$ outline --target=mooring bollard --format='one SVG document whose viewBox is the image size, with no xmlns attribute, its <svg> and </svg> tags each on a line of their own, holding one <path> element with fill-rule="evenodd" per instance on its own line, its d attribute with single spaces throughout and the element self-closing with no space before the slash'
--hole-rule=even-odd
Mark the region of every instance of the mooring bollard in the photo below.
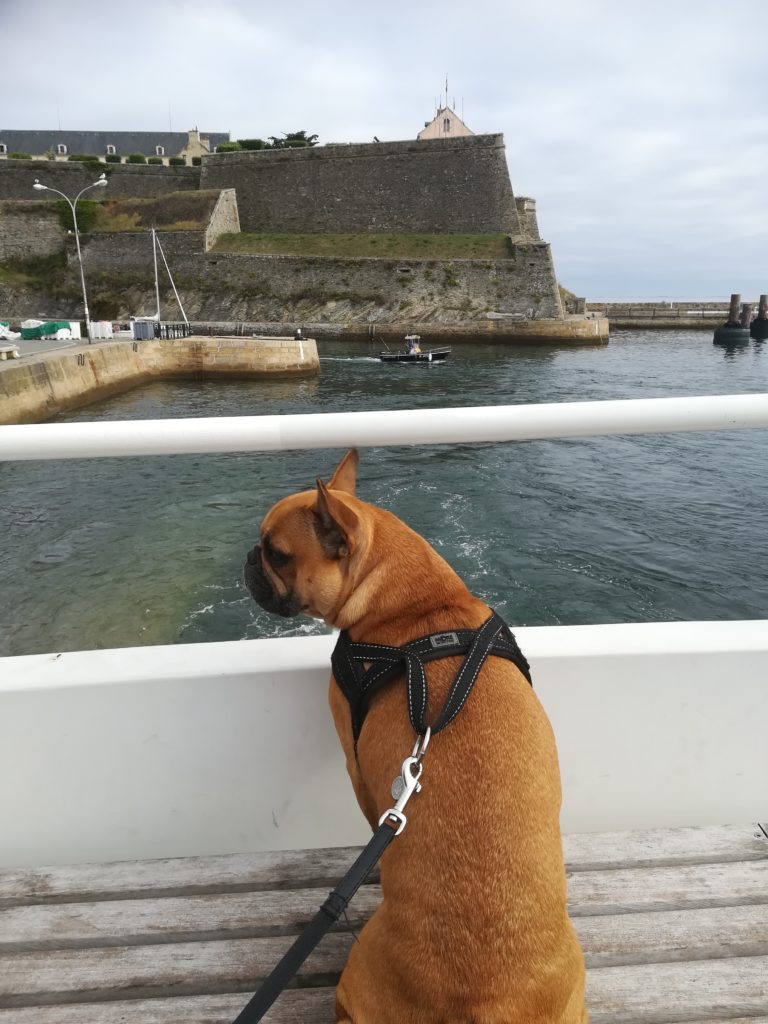
<svg viewBox="0 0 768 1024">
<path fill-rule="evenodd" d="M 741 304 L 741 295 L 737 293 L 731 293 L 730 304 L 728 318 L 725 324 L 715 329 L 712 343 L 721 344 L 730 344 L 749 341 L 750 336 L 749 317 L 751 317 L 751 303 Z M 747 314 L 746 327 L 744 323 L 745 310 L 748 310 Z"/>
<path fill-rule="evenodd" d="M 757 317 L 752 322 L 750 332 L 753 338 L 762 340 L 768 337 L 768 294 L 760 294 Z"/>
</svg>

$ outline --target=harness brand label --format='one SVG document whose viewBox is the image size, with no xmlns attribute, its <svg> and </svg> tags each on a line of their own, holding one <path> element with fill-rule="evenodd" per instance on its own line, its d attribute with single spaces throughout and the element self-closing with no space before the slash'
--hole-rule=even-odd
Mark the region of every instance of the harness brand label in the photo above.
<svg viewBox="0 0 768 1024">
<path fill-rule="evenodd" d="M 430 637 L 431 646 L 435 649 L 439 649 L 450 646 L 458 645 L 459 641 L 456 632 L 448 632 L 450 633 L 437 634 Z"/>
</svg>

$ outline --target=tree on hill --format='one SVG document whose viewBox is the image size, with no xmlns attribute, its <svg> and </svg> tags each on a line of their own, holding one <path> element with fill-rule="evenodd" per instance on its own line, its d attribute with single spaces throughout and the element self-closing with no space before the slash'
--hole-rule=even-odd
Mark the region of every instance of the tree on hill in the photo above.
<svg viewBox="0 0 768 1024">
<path fill-rule="evenodd" d="M 284 138 L 280 138 L 270 135 L 268 143 L 265 147 L 275 149 L 309 147 L 316 145 L 319 137 L 317 134 L 307 135 L 305 130 L 289 133 L 283 133 Z"/>
</svg>

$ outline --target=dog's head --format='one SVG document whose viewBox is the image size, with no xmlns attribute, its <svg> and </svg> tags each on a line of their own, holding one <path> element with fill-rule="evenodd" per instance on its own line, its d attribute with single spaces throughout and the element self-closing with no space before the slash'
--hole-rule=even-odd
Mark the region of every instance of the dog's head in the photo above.
<svg viewBox="0 0 768 1024">
<path fill-rule="evenodd" d="M 354 497 L 358 456 L 356 450 L 350 450 L 341 461 L 327 485 L 318 480 L 316 490 L 297 493 L 282 499 L 269 510 L 261 525 L 260 542 L 248 553 L 244 571 L 246 585 L 255 601 L 267 611 L 288 617 L 303 613 L 333 622 L 335 613 L 343 604 L 350 591 L 350 567 L 365 531 L 362 522 L 362 504 Z"/>
</svg>

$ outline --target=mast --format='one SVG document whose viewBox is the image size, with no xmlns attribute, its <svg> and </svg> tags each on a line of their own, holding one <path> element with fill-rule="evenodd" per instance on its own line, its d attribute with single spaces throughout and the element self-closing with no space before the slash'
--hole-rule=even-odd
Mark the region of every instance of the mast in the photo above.
<svg viewBox="0 0 768 1024">
<path fill-rule="evenodd" d="M 160 307 L 159 284 L 157 258 L 157 241 L 156 232 L 153 226 L 151 230 L 152 235 L 153 249 L 154 274 L 156 297 L 156 311 L 155 318 L 158 323 L 160 320 Z"/>
</svg>

